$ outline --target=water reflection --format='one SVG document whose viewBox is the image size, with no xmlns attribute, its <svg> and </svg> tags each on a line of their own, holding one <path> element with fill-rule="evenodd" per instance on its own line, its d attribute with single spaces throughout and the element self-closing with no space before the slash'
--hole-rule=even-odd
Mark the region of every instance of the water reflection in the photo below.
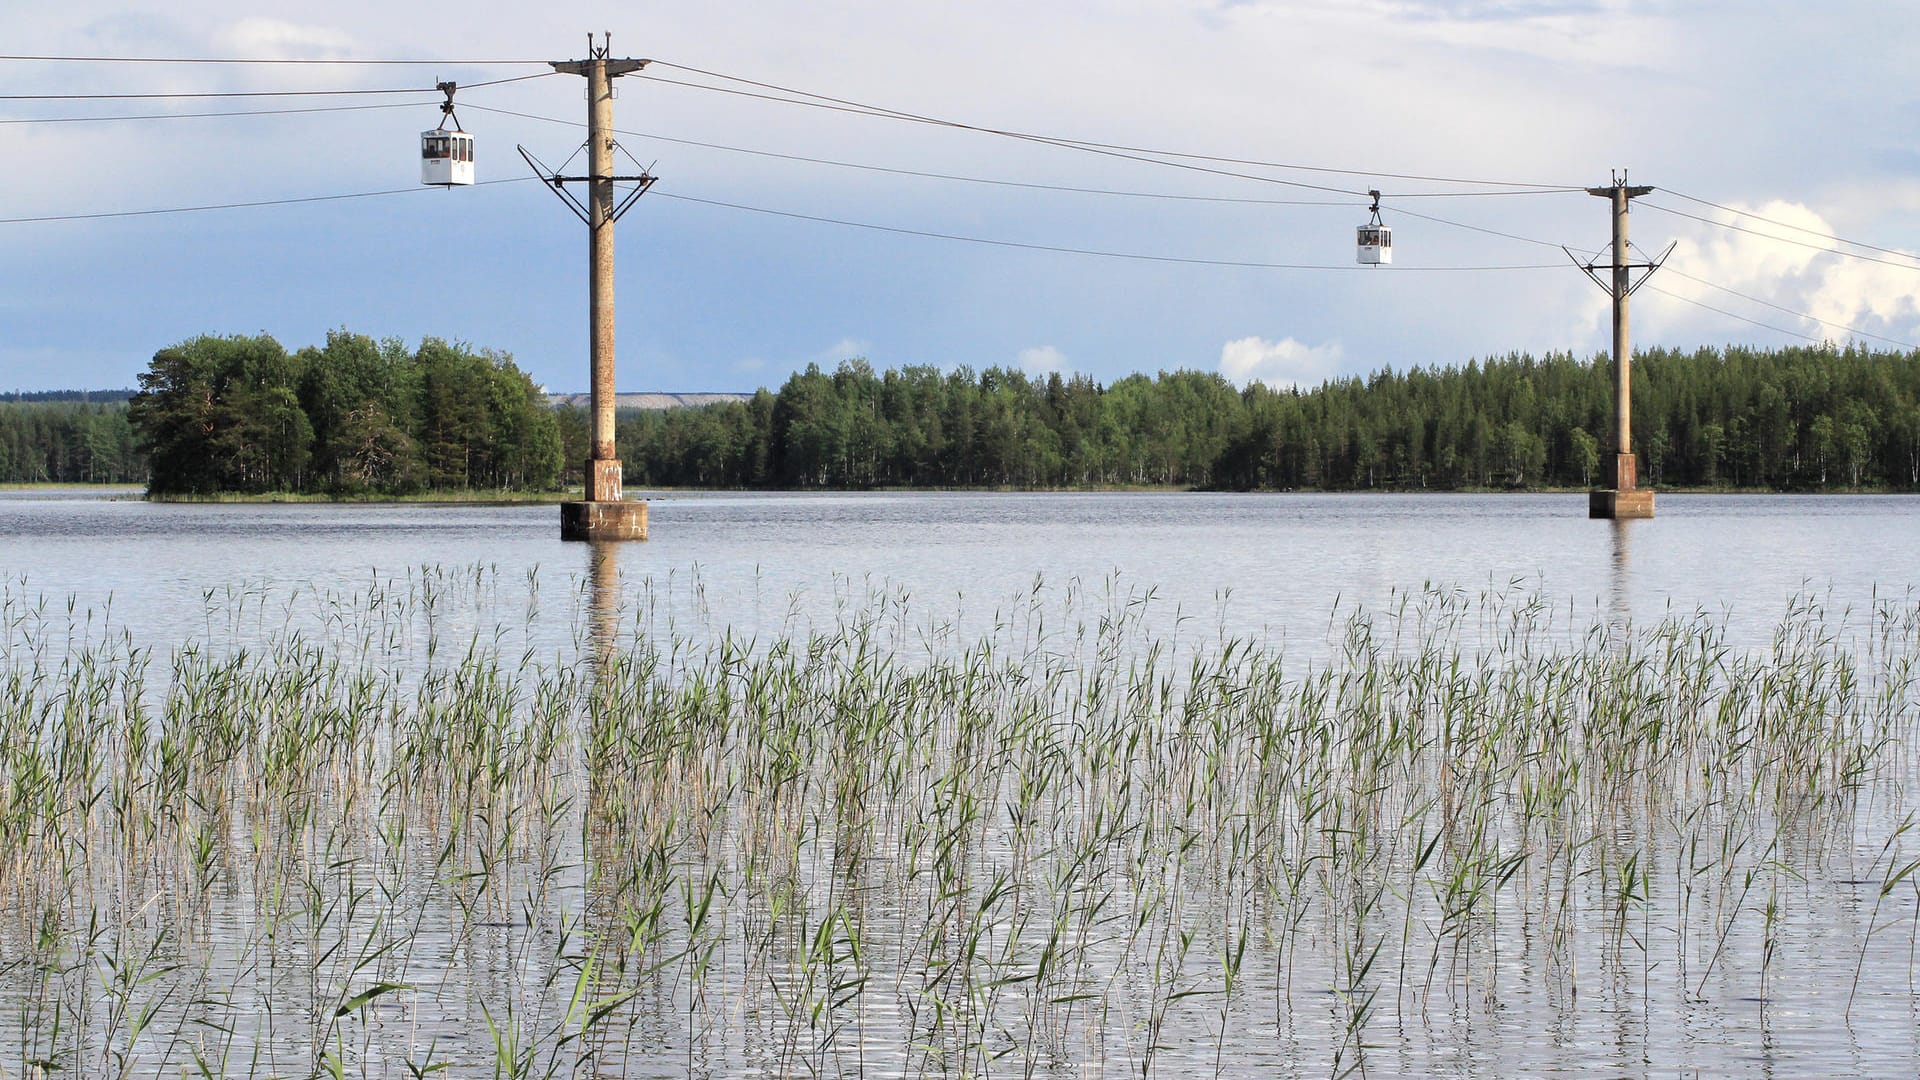
<svg viewBox="0 0 1920 1080">
<path fill-rule="evenodd" d="M 620 567 L 622 542 L 594 541 L 589 543 L 587 577 L 589 597 L 588 622 L 590 653 L 596 678 L 603 675 L 614 651 L 621 619 L 622 595 L 622 577 Z"/>
<path fill-rule="evenodd" d="M 1632 566 L 1631 531 L 1636 523 L 1625 519 L 1610 519 L 1611 544 L 1610 581 L 1609 582 L 1610 622 L 1617 628 L 1623 629 L 1630 625 L 1632 616 L 1632 602 L 1631 574 Z"/>
<path fill-rule="evenodd" d="M 628 619 L 650 578 L 682 586 L 659 597 L 687 621 L 765 635 L 786 612 L 832 618 L 838 583 L 870 577 L 923 598 L 963 596 L 969 610 L 988 613 L 1041 578 L 1048 583 L 1118 581 L 1150 590 L 1164 615 L 1215 611 L 1222 587 L 1233 587 L 1229 632 L 1283 634 L 1300 650 L 1319 640 L 1329 612 L 1342 603 L 1384 604 L 1427 583 L 1476 590 L 1509 582 L 1559 601 L 1635 604 L 1639 621 L 1694 608 L 1732 613 L 1728 640 L 1738 647 L 1766 647 L 1783 603 L 1813 586 L 1857 605 L 1917 580 L 1910 538 L 1920 526 L 1920 498 L 1675 496 L 1657 520 L 1612 523 L 1608 540 L 1597 533 L 1580 496 L 1091 494 L 1043 495 L 960 494 L 778 495 L 675 494 L 672 527 L 658 530 L 643 552 L 624 555 Z M 97 604 L 110 594 L 120 623 L 155 640 L 184 640 L 205 629 L 205 596 L 244 582 L 353 594 L 427 567 L 496 566 L 512 578 L 560 569 L 559 577 L 581 581 L 581 557 L 555 537 L 549 507 L 155 505 L 94 499 L 31 499 L 0 492 L 0 576 L 23 576 L 52 604 Z M 528 628 L 540 652 L 572 647 L 586 624 L 546 618 Z M 1612 552 L 1624 549 L 1628 528 L 1635 528 L 1631 588 Z"/>
</svg>

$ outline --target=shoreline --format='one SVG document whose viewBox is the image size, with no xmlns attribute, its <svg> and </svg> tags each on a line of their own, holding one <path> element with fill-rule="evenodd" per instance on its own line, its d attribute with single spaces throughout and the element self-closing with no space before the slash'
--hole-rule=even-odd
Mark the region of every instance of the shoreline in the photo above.
<svg viewBox="0 0 1920 1080">
<path fill-rule="evenodd" d="M 1096 485 L 1059 487 L 978 486 L 970 487 L 752 488 L 648 486 L 631 490 L 661 496 L 697 494 L 808 494 L 831 495 L 934 493 L 941 494 L 1202 494 L 1243 495 L 1489 495 L 1493 496 L 1580 495 L 1591 490 L 1583 487 L 1497 488 L 1432 488 L 1416 487 L 1241 489 L 1156 485 Z M 142 485 L 57 482 L 0 482 L 0 493 L 49 493 L 67 491 L 176 504 L 505 505 L 553 505 L 582 498 L 581 488 L 548 492 L 522 492 L 498 490 L 425 492 L 407 495 L 379 494 L 349 495 L 291 492 L 183 494 L 150 494 Z M 1653 487 L 1662 495 L 1857 496 L 1915 496 L 1920 492 L 1886 487 L 1784 490 L 1744 487 L 1681 487 Z"/>
</svg>

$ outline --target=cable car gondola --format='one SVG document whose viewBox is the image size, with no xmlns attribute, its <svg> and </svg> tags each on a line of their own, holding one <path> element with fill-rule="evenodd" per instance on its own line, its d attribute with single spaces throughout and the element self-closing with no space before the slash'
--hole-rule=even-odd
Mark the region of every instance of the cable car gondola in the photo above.
<svg viewBox="0 0 1920 1080">
<path fill-rule="evenodd" d="M 1357 263 L 1365 265 L 1390 265 L 1392 261 L 1392 248 L 1391 227 L 1381 223 L 1379 201 L 1381 192 L 1370 189 L 1368 193 L 1373 200 L 1368 223 L 1357 227 Z"/>
<path fill-rule="evenodd" d="M 443 117 L 439 126 L 421 134 L 421 180 L 422 184 L 448 187 L 475 184 L 474 153 L 474 137 L 462 130 L 454 113 L 453 100 L 456 83 L 442 82 L 436 85 L 446 96 L 446 101 L 441 107 Z"/>
</svg>

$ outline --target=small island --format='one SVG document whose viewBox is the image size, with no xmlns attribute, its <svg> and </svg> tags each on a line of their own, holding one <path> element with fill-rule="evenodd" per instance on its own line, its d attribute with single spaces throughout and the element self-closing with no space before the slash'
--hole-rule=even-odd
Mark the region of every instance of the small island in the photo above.
<svg viewBox="0 0 1920 1080">
<path fill-rule="evenodd" d="M 342 330 L 328 334 L 326 345 L 289 352 L 270 336 L 198 337 L 157 352 L 128 408 L 130 422 L 148 453 L 151 495 L 156 497 L 278 493 L 400 496 L 481 489 L 551 492 L 560 485 L 562 448 L 557 421 L 540 388 L 504 354 L 428 338 L 411 352 L 397 338 L 380 342 Z"/>
</svg>

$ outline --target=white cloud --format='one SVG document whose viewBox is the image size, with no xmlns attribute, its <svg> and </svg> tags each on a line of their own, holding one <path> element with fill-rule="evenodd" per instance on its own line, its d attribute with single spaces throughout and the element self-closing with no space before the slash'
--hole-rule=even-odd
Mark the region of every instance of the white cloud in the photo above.
<svg viewBox="0 0 1920 1080">
<path fill-rule="evenodd" d="M 1066 373 L 1069 369 L 1066 356 L 1052 344 L 1022 349 L 1017 356 L 1018 366 L 1029 375 L 1041 375 L 1057 372 Z"/>
<path fill-rule="evenodd" d="M 1339 341 L 1331 341 L 1318 346 L 1310 346 L 1290 337 L 1276 342 L 1255 336 L 1228 341 L 1222 348 L 1219 370 L 1227 379 L 1243 387 L 1256 380 L 1275 388 L 1316 386 L 1339 373 L 1344 351 Z"/>
<path fill-rule="evenodd" d="M 1695 327 L 1739 339 L 1750 335 L 1749 326 L 1697 307 L 1704 304 L 1757 321 L 1823 339 L 1846 340 L 1856 331 L 1909 340 L 1920 334 L 1920 307 L 1912 293 L 1913 269 L 1847 257 L 1823 250 L 1837 245 L 1821 238 L 1836 232 L 1823 215 L 1801 203 L 1776 200 L 1758 206 L 1729 204 L 1752 217 L 1718 216 L 1745 231 L 1703 226 L 1678 239 L 1668 266 L 1676 273 L 1656 275 L 1652 282 L 1662 290 L 1641 293 L 1651 318 L 1659 320 L 1665 338 L 1673 339 L 1672 327 Z M 1865 251 L 1873 259 L 1899 264 L 1901 256 Z"/>
<path fill-rule="evenodd" d="M 1852 259 L 1828 258 L 1826 268 L 1806 310 L 1824 325 L 1820 329 L 1836 338 L 1845 332 L 1835 329 L 1833 324 L 1908 341 L 1920 339 L 1920 306 L 1913 294 L 1913 271 L 1908 268 L 1870 263 Z"/>
<path fill-rule="evenodd" d="M 344 32 L 330 28 L 305 25 L 264 17 L 246 17 L 224 28 L 216 36 L 216 45 L 230 55 L 284 59 L 316 59 L 341 57 L 348 54 L 352 39 Z"/>
<path fill-rule="evenodd" d="M 837 365 L 844 361 L 868 356 L 871 346 L 868 341 L 846 336 L 811 356 L 812 361 L 825 367 Z"/>
</svg>

